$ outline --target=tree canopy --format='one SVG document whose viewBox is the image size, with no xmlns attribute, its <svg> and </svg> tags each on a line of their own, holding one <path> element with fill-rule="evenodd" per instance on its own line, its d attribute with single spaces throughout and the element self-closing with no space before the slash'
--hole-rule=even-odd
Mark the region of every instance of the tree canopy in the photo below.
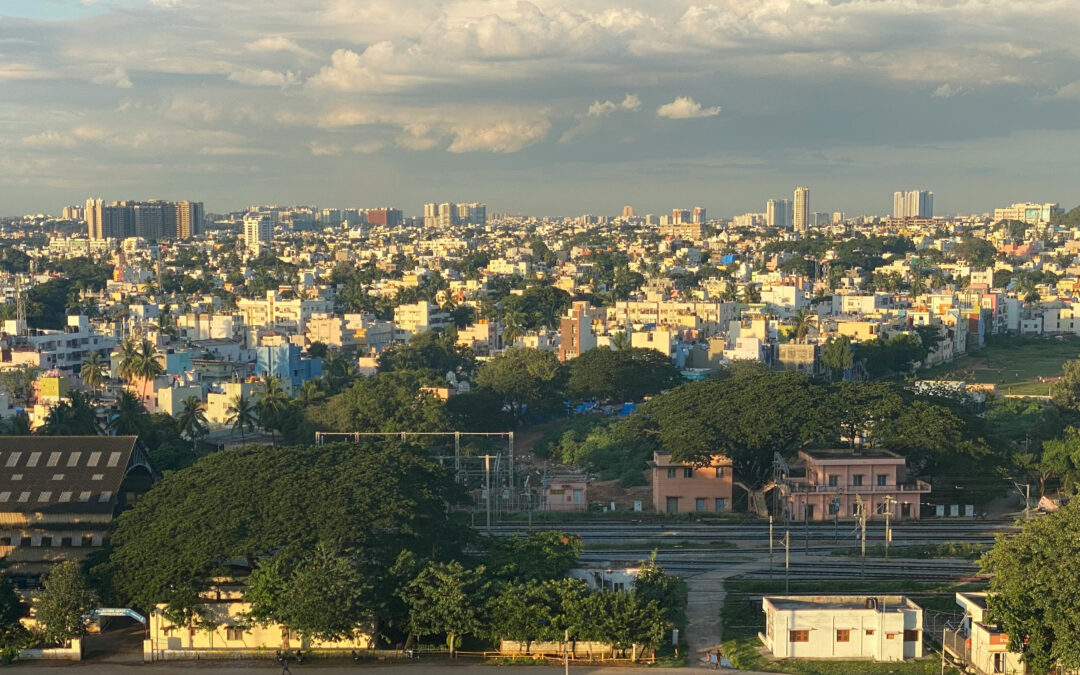
<svg viewBox="0 0 1080 675">
<path fill-rule="evenodd" d="M 569 361 L 567 389 L 570 397 L 579 400 L 601 399 L 606 400 L 635 401 L 677 386 L 682 380 L 678 370 L 667 356 L 656 350 L 637 348 L 613 350 L 598 346 Z"/>
</svg>

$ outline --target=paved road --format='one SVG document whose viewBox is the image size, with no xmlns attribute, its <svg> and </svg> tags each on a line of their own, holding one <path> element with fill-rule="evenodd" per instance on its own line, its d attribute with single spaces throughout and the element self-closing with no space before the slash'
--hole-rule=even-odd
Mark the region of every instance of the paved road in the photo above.
<svg viewBox="0 0 1080 675">
<path fill-rule="evenodd" d="M 185 662 L 187 663 L 145 665 L 105 663 L 78 663 L 54 665 L 32 664 L 19 664 L 4 672 L 23 672 L 32 675 L 155 675 L 202 672 L 208 675 L 252 675 L 256 673 L 279 674 L 282 668 L 273 662 L 235 664 L 202 662 Z M 467 663 L 431 662 L 424 664 L 366 665 L 334 665 L 316 664 L 292 665 L 291 670 L 296 675 L 309 671 L 313 675 L 426 675 L 432 673 L 454 673 L 460 675 L 490 675 L 494 672 L 507 672 L 498 666 Z M 570 672 L 575 675 L 624 675 L 634 671 L 626 668 L 571 666 Z M 562 667 L 528 667 L 522 671 L 528 675 L 560 675 L 563 671 Z M 647 673 L 661 675 L 685 675 L 687 669 L 663 668 L 648 668 Z M 747 675 L 755 675 L 750 671 L 727 671 Z"/>
</svg>

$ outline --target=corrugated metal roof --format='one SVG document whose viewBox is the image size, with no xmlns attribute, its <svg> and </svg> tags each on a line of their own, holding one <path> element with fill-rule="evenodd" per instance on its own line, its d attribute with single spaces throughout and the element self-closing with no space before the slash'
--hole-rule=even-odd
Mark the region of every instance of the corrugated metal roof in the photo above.
<svg viewBox="0 0 1080 675">
<path fill-rule="evenodd" d="M 0 512 L 38 513 L 43 512 L 95 512 L 111 510 L 113 498 L 119 491 L 134 453 L 137 436 L 0 436 Z"/>
</svg>

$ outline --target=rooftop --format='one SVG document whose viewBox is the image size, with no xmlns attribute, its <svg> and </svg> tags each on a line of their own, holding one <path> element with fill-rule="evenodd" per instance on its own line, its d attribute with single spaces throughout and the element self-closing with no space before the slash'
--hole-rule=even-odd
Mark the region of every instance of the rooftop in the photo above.
<svg viewBox="0 0 1080 675">
<path fill-rule="evenodd" d="M 836 449 L 822 449 L 800 450 L 800 454 L 803 454 L 817 460 L 865 459 L 902 459 L 901 456 L 893 452 L 880 448 L 866 449 L 858 448 L 854 449 L 848 448 L 838 448 Z"/>
<path fill-rule="evenodd" d="M 905 596 L 897 595 L 852 595 L 830 596 L 802 596 L 789 595 L 785 596 L 766 596 L 762 598 L 777 609 L 797 611 L 804 610 L 858 610 L 873 609 L 879 611 L 894 611 L 898 609 L 918 609 L 917 605 Z"/>
</svg>

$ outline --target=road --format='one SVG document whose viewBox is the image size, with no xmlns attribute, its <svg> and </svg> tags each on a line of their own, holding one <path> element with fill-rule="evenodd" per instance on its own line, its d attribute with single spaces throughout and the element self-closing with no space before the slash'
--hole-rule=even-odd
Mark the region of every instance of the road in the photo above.
<svg viewBox="0 0 1080 675">
<path fill-rule="evenodd" d="M 21 664 L 11 667 L 10 672 L 24 672 L 30 675 L 155 675 L 204 672 L 208 675 L 252 675 L 256 673 L 279 674 L 282 668 L 274 662 L 260 662 L 236 664 L 223 662 L 185 662 L 185 663 L 145 665 L 139 664 L 92 663 L 52 664 Z M 314 664 L 292 665 L 291 670 L 296 675 L 308 672 L 317 675 L 425 675 L 445 672 L 460 675 L 489 675 L 500 670 L 499 666 L 460 662 L 431 662 L 424 664 L 367 665 Z M 628 668 L 578 666 L 569 668 L 573 675 L 626 675 Z M 559 675 L 563 673 L 563 667 L 530 667 L 523 671 L 530 675 Z M 687 669 L 671 668 L 648 668 L 647 673 L 661 675 L 685 674 Z M 736 671 L 742 675 L 756 675 L 751 671 Z"/>
</svg>

